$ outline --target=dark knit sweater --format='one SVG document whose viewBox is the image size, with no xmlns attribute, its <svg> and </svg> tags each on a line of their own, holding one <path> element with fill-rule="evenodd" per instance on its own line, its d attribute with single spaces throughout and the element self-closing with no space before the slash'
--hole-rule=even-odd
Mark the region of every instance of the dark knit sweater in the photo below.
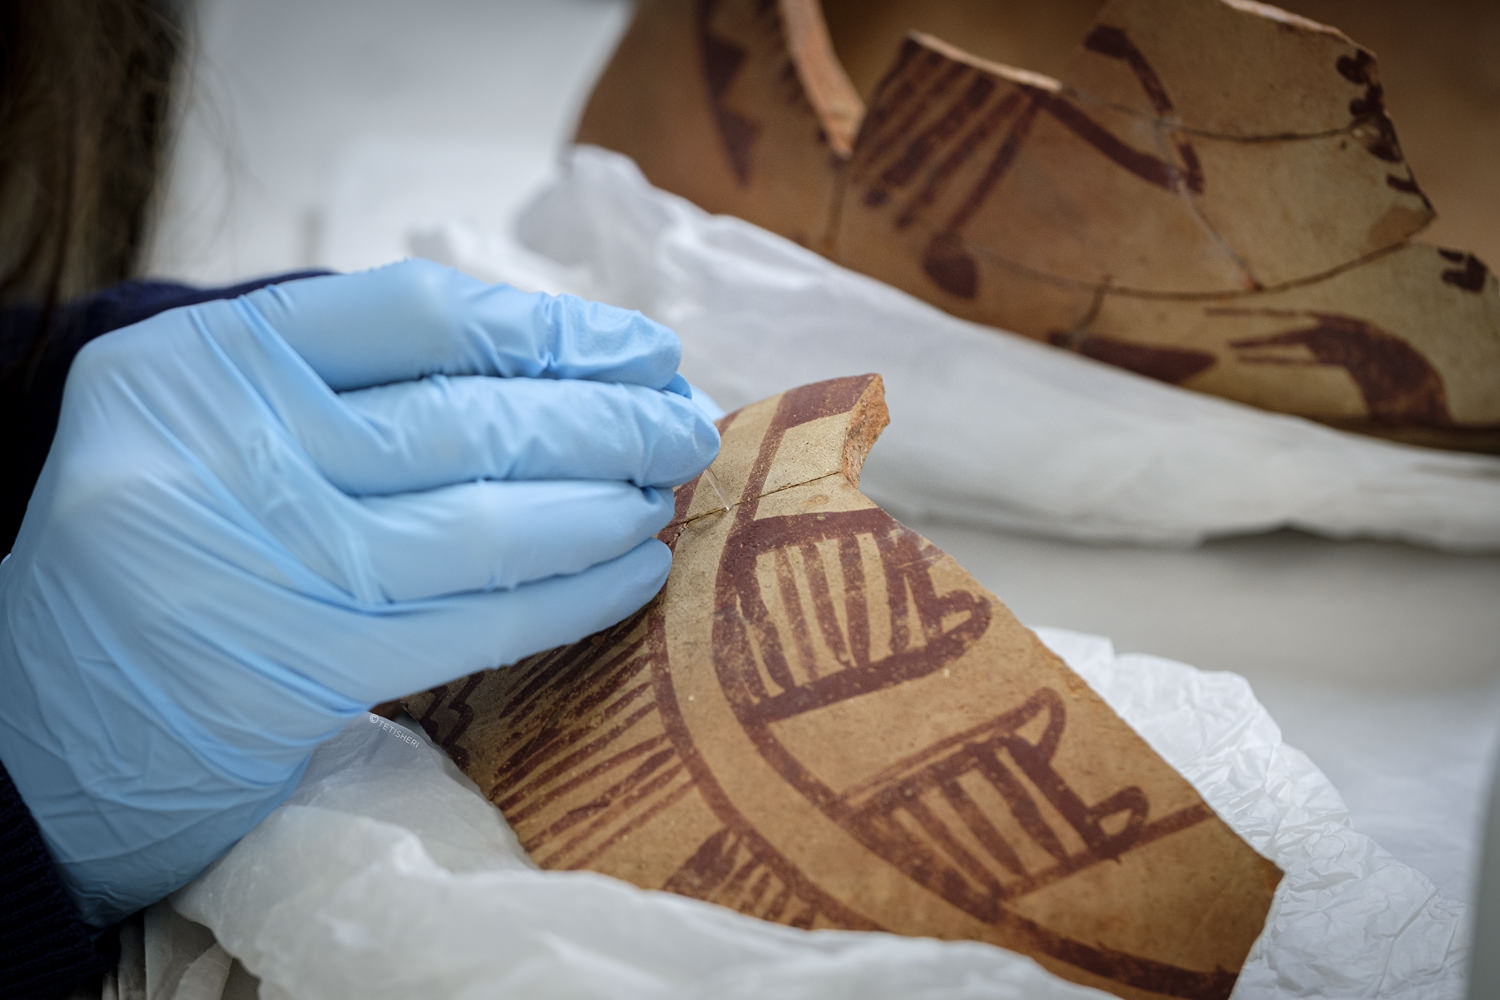
<svg viewBox="0 0 1500 1000">
<path fill-rule="evenodd" d="M 270 283 L 320 272 L 298 272 L 219 289 L 202 289 L 164 282 L 130 282 L 57 310 L 50 318 L 46 339 L 37 341 L 43 317 L 37 309 L 19 308 L 0 313 L 0 467 L 6 471 L 0 486 L 0 549 L 9 553 L 55 432 L 66 374 L 77 351 L 93 338 L 175 307 L 239 295 Z M 119 953 L 114 933 L 98 933 L 84 924 L 65 889 L 32 816 L 0 760 L 0 988 L 0 997 L 47 997 L 62 994 L 113 967 Z"/>
</svg>

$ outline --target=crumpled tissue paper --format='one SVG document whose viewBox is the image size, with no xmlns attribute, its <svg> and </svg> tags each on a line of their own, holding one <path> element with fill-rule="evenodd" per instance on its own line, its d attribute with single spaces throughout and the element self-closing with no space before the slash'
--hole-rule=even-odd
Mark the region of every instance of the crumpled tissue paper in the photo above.
<svg viewBox="0 0 1500 1000">
<path fill-rule="evenodd" d="M 1188 544 L 1213 536 L 1295 527 L 1334 537 L 1386 537 L 1455 549 L 1500 551 L 1500 458 L 1391 444 L 1178 388 L 953 316 L 740 219 L 709 215 L 685 199 L 651 187 L 628 157 L 595 147 L 578 147 L 557 179 L 521 215 L 519 247 L 510 235 L 450 225 L 413 234 L 411 249 L 482 278 L 581 295 L 640 310 L 677 330 L 684 340 L 683 373 L 729 410 L 796 385 L 868 371 L 882 373 L 893 420 L 863 473 L 866 493 L 901 517 L 936 516 L 1023 531 L 1086 539 Z"/>
<path fill-rule="evenodd" d="M 539 872 L 529 862 L 501 816 L 421 732 L 368 715 L 319 749 L 295 794 L 198 879 L 169 899 L 179 913 L 212 929 L 219 943 L 261 979 L 262 998 L 389 997 L 700 998 L 793 998 L 1065 1000 L 1105 995 L 1056 978 L 1026 958 L 986 945 L 853 932 L 808 932 L 765 923 L 699 901 L 644 890 L 592 873 Z M 1352 829 L 1339 795 L 1306 756 L 1282 743 L 1279 730 L 1242 679 L 1144 655 L 1116 655 L 1107 639 L 1042 628 L 1040 635 L 1183 775 L 1238 833 L 1286 870 L 1264 931 L 1248 957 L 1233 996 L 1238 1000 L 1359 997 L 1446 1000 L 1462 997 L 1467 948 L 1463 907 L 1442 897 L 1428 880 Z"/>
</svg>

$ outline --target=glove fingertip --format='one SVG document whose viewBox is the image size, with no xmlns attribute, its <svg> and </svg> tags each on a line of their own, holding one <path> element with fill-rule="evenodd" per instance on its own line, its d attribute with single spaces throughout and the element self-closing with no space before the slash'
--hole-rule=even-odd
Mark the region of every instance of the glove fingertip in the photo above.
<svg viewBox="0 0 1500 1000">
<path fill-rule="evenodd" d="M 653 537 L 644 541 L 635 551 L 639 560 L 639 578 L 641 589 L 647 593 L 647 599 L 656 594 L 665 583 L 670 572 L 673 556 L 672 550 L 663 542 Z"/>
<path fill-rule="evenodd" d="M 549 322 L 555 337 L 553 374 L 560 377 L 625 382 L 660 390 L 674 381 L 681 356 L 681 342 L 674 331 L 637 311 L 564 294 L 550 300 Z"/>
<path fill-rule="evenodd" d="M 611 625 L 626 618 L 646 605 L 661 591 L 669 576 L 673 557 L 671 549 L 664 543 L 653 537 L 643 541 L 629 552 L 608 564 L 608 575 L 613 577 L 612 586 L 598 595 L 598 601 L 593 610 L 598 620 L 591 625 L 593 630 Z"/>
<path fill-rule="evenodd" d="M 704 461 L 705 467 L 716 458 L 721 448 L 722 440 L 716 425 L 709 415 L 699 410 L 699 418 L 694 424 L 694 442 L 700 455 Z"/>
</svg>

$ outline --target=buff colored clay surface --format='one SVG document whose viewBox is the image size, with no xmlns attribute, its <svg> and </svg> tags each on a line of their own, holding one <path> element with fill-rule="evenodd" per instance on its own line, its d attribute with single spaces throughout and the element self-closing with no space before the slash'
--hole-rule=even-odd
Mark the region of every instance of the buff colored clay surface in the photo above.
<svg viewBox="0 0 1500 1000">
<path fill-rule="evenodd" d="M 587 868 L 800 927 L 862 929 L 986 941 L 1030 955 L 1059 975 L 1125 996 L 1227 997 L 1266 916 L 1280 872 L 1241 840 L 1104 702 L 952 559 L 874 505 L 856 488 L 860 466 L 886 419 L 880 379 L 870 375 L 804 386 L 724 417 L 723 448 L 714 468 L 733 505 L 728 513 L 699 481 L 677 489 L 677 517 L 662 536 L 675 549 L 671 575 L 659 598 L 618 627 L 502 670 L 482 673 L 407 699 L 406 706 L 505 815 L 533 860 L 546 869 Z"/>
<path fill-rule="evenodd" d="M 1500 451 L 1500 283 L 1475 255 L 1410 241 L 1435 217 L 1395 138 L 1373 56 L 1337 30 L 1246 0 L 1110 0 L 1056 80 L 985 60 L 938 38 L 914 32 L 886 60 L 886 71 L 863 100 L 845 74 L 817 0 L 644 0 L 583 115 L 576 139 L 626 152 L 653 183 L 714 211 L 738 215 L 953 312 L 1178 385 L 1350 429 L 1439 446 Z"/>
</svg>

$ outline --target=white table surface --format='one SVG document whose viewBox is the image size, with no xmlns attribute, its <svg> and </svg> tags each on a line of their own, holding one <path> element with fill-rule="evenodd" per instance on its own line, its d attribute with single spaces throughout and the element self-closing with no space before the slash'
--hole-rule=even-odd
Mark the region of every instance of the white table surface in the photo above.
<svg viewBox="0 0 1500 1000">
<path fill-rule="evenodd" d="M 411 226 L 458 221 L 502 227 L 548 175 L 593 79 L 629 15 L 625 0 L 256 0 L 199 0 L 200 38 L 152 261 L 157 274 L 215 283 L 301 267 L 360 268 L 407 254 Z M 1487 776 L 1500 728 L 1500 556 L 1459 556 L 1376 542 L 1332 542 L 1288 532 L 1220 541 L 1187 551 L 1081 545 L 942 524 L 915 525 L 958 559 L 1027 621 L 1107 635 L 1120 651 L 1144 651 L 1247 677 L 1292 744 L 1306 751 L 1345 794 L 1355 826 L 1431 877 L 1450 898 L 1471 899 Z M 373 161 L 404 164 L 401 171 L 369 171 Z"/>
</svg>

